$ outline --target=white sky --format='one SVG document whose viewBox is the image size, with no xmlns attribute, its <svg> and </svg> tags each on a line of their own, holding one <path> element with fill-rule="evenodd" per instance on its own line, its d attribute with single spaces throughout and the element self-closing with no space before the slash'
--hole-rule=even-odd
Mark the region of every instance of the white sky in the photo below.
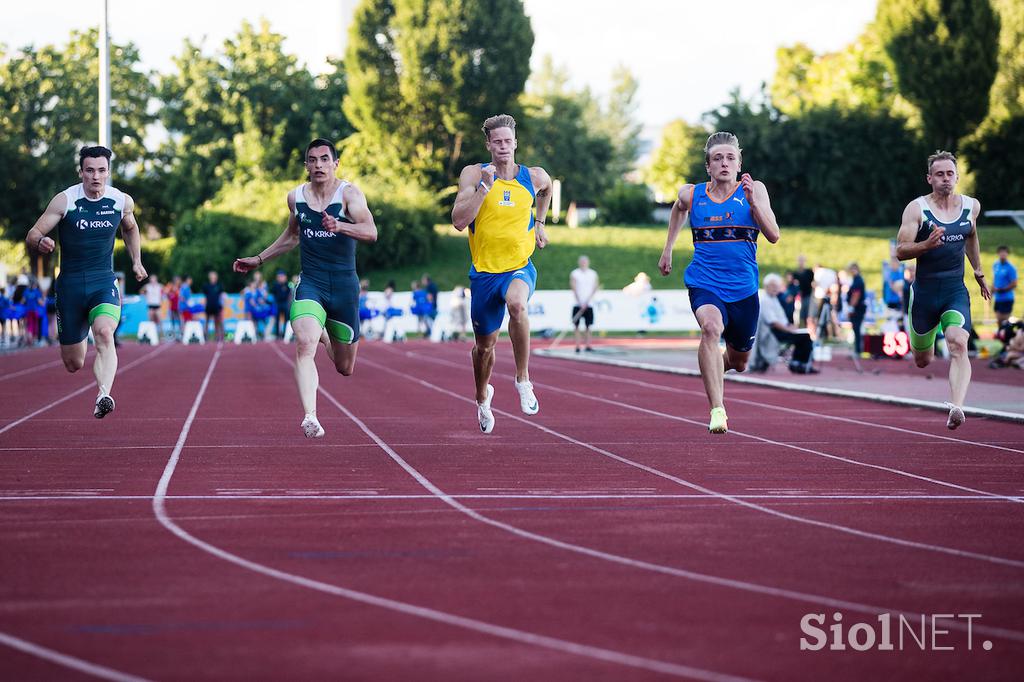
<svg viewBox="0 0 1024 682">
<path fill-rule="evenodd" d="M 854 39 L 874 17 L 877 0 L 733 0 L 723 6 L 709 0 L 632 0 L 626 3 L 603 0 L 524 0 L 536 34 L 532 62 L 536 69 L 545 53 L 569 69 L 575 86 L 589 85 L 597 94 L 607 92 L 610 74 L 617 64 L 625 64 L 640 79 L 639 117 L 650 132 L 679 116 L 695 123 L 702 113 L 725 102 L 729 91 L 738 85 L 744 94 L 755 93 L 761 82 L 770 80 L 775 70 L 775 50 L 780 46 L 803 41 L 819 52 L 839 49 Z M 287 36 L 286 48 L 314 71 L 321 71 L 327 56 L 342 54 L 349 19 L 357 0 L 302 0 L 295 4 L 277 0 L 176 0 L 170 3 L 151 0 L 109 0 L 111 37 L 117 41 L 132 41 L 139 47 L 145 67 L 168 71 L 185 38 L 205 39 L 211 49 L 238 30 L 244 18 L 254 22 L 266 16 L 274 30 Z M 64 43 L 71 30 L 99 24 L 103 0 L 45 0 L 39 3 L 4 0 L 0 42 L 13 49 L 27 44 Z"/>
</svg>

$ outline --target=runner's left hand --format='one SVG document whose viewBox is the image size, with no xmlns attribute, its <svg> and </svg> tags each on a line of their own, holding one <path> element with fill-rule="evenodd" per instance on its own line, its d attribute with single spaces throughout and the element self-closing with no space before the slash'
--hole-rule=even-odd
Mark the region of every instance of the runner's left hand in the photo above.
<svg viewBox="0 0 1024 682">
<path fill-rule="evenodd" d="M 342 223 L 326 212 L 321 213 L 322 218 L 321 223 L 322 227 L 327 230 L 335 233 L 341 230 Z"/>
<path fill-rule="evenodd" d="M 749 173 L 743 173 L 741 176 L 740 183 L 743 188 L 746 199 L 749 205 L 753 205 L 754 180 Z"/>
<path fill-rule="evenodd" d="M 548 244 L 548 239 L 544 227 L 539 224 L 535 224 L 534 229 L 537 248 L 542 249 Z"/>
<path fill-rule="evenodd" d="M 984 300 L 991 300 L 992 294 L 985 281 L 984 273 L 980 273 L 976 270 L 974 273 L 976 281 L 979 285 L 981 294 Z"/>
</svg>

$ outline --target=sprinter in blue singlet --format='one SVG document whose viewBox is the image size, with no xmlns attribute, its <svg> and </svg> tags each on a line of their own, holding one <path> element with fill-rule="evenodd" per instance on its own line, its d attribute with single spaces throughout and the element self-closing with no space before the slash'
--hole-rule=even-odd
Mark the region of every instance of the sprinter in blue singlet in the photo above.
<svg viewBox="0 0 1024 682">
<path fill-rule="evenodd" d="M 947 429 L 956 429 L 965 422 L 963 406 L 971 375 L 971 366 L 967 351 L 971 321 L 969 295 L 964 282 L 964 255 L 970 260 L 982 296 L 986 301 L 991 298 L 982 267 L 976 223 L 981 210 L 978 200 L 954 192 L 958 178 L 955 156 L 951 152 L 938 151 L 929 157 L 926 179 L 933 191 L 929 194 L 911 201 L 904 210 L 897 238 L 896 255 L 902 261 L 916 258 L 916 276 L 910 290 L 910 339 L 917 366 L 923 368 L 933 360 L 936 335 L 941 327 L 951 359 L 949 379 L 952 396 L 948 406 Z"/>
<path fill-rule="evenodd" d="M 319 343 L 323 343 L 338 373 L 347 376 L 353 374 L 359 338 L 359 280 L 356 273 L 355 252 L 357 242 L 373 243 L 377 238 L 377 228 L 363 193 L 353 184 L 337 178 L 338 156 L 334 144 L 322 137 L 309 142 L 305 152 L 305 166 L 310 180 L 287 194 L 289 216 L 288 225 L 276 240 L 256 255 L 237 259 L 233 266 L 234 271 L 245 273 L 262 267 L 266 261 L 300 246 L 301 275 L 290 311 L 290 319 L 296 342 L 295 375 L 305 415 L 299 426 L 307 438 L 323 438 L 325 431 L 317 418 L 316 401 L 319 379 L 315 363 L 315 354 Z"/>
<path fill-rule="evenodd" d="M 671 273 L 673 247 L 689 215 L 694 246 L 694 258 L 683 274 L 692 308 L 702 332 L 698 358 L 703 381 L 711 408 L 709 432 L 727 433 L 727 416 L 724 407 L 724 372 L 729 370 L 744 371 L 754 343 L 759 315 L 758 288 L 759 277 L 756 256 L 758 234 L 763 234 L 770 243 L 778 242 L 780 231 L 764 184 L 745 173 L 739 180 L 742 156 L 737 137 L 729 132 L 717 132 L 709 137 L 705 146 L 706 169 L 711 179 L 707 183 L 683 185 L 671 210 L 666 244 L 658 266 L 664 277 Z M 718 348 L 721 339 L 726 345 L 724 353 Z"/>
<path fill-rule="evenodd" d="M 109 185 L 111 150 L 100 145 L 81 148 L 79 159 L 79 175 L 82 182 L 56 195 L 28 233 L 26 242 L 29 249 L 49 254 L 57 248 L 57 242 L 48 235 L 56 228 L 60 247 L 60 274 L 55 283 L 55 304 L 62 361 L 69 372 L 76 372 L 84 366 L 88 332 L 92 331 L 96 348 L 93 368 L 98 390 L 93 413 L 96 418 L 102 418 L 114 410 L 116 404 L 110 394 L 117 369 L 114 333 L 121 316 L 121 298 L 113 269 L 114 239 L 119 228 L 131 259 L 133 274 L 139 282 L 149 277 L 141 261 L 141 240 L 132 197 Z"/>
</svg>

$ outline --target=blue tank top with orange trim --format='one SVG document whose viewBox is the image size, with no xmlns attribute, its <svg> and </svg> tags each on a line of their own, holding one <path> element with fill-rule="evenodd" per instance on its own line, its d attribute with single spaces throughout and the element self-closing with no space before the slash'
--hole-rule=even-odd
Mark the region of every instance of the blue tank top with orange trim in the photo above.
<svg viewBox="0 0 1024 682">
<path fill-rule="evenodd" d="M 708 195 L 708 182 L 694 185 L 690 205 L 690 220 L 695 254 L 684 275 L 686 287 L 706 289 L 717 295 L 725 302 L 736 302 L 757 293 L 759 276 L 756 255 L 759 231 L 741 185 L 736 187 L 736 191 L 721 203 Z"/>
</svg>

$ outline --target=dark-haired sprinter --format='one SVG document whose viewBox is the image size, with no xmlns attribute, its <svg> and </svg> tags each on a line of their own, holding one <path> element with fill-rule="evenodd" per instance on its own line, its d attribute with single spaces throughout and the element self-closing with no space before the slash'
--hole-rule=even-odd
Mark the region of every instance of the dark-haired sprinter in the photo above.
<svg viewBox="0 0 1024 682">
<path fill-rule="evenodd" d="M 373 242 L 377 240 L 377 229 L 362 192 L 354 184 L 335 178 L 339 160 L 334 145 L 325 139 L 315 139 L 306 148 L 304 161 L 310 180 L 287 194 L 289 214 L 288 226 L 274 242 L 257 255 L 236 259 L 233 267 L 236 272 L 245 273 L 260 267 L 267 261 L 300 245 L 301 274 L 289 315 L 297 344 L 295 374 L 305 416 L 300 426 L 307 438 L 322 438 L 325 432 L 317 418 L 316 401 L 318 374 L 315 364 L 316 344 L 323 342 L 338 372 L 346 376 L 353 374 L 360 328 L 358 314 L 359 281 L 355 266 L 356 241 Z"/>
<path fill-rule="evenodd" d="M 28 248 L 49 254 L 56 249 L 56 241 L 47 235 L 56 227 L 60 245 L 60 274 L 55 283 L 55 303 L 62 360 L 67 370 L 73 373 L 84 367 L 88 333 L 91 326 L 96 347 L 93 369 L 98 389 L 93 413 L 96 418 L 102 418 L 115 409 L 115 402 L 110 395 L 117 367 L 114 333 L 121 315 L 121 299 L 113 268 L 113 250 L 116 231 L 119 226 L 132 262 L 132 272 L 139 282 L 148 276 L 141 262 L 139 228 L 133 213 L 134 205 L 132 197 L 109 185 L 111 151 L 101 145 L 82 148 L 79 155 L 79 175 L 82 182 L 56 195 L 25 238 Z"/>
<path fill-rule="evenodd" d="M 946 428 L 955 429 L 965 422 L 963 406 L 971 376 L 971 367 L 967 351 L 971 321 L 969 292 L 964 284 L 964 254 L 970 261 L 982 296 L 986 301 L 991 298 L 982 269 L 976 223 L 980 210 L 980 202 L 968 196 L 954 193 L 958 177 L 955 157 L 951 152 L 937 151 L 928 158 L 926 180 L 932 189 L 931 193 L 911 201 L 904 210 L 897 238 L 896 254 L 900 261 L 916 259 L 916 277 L 910 289 L 910 340 L 917 367 L 926 367 L 933 359 L 936 334 L 941 326 L 951 358 L 949 377 L 951 392 Z"/>
</svg>

